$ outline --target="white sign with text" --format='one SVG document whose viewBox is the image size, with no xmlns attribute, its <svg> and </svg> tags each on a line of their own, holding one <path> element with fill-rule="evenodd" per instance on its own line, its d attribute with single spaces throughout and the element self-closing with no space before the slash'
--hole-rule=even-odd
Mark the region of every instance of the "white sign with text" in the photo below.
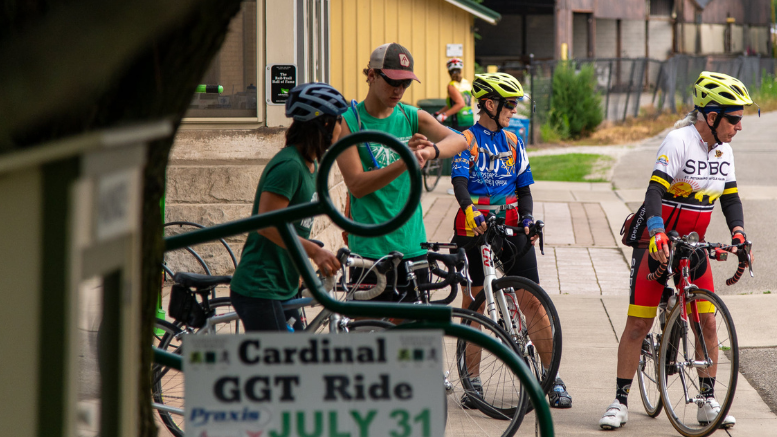
<svg viewBox="0 0 777 437">
<path fill-rule="evenodd" d="M 337 335 L 272 333 L 184 337 L 185 405 L 185 427 L 187 437 L 442 437 L 444 433 L 444 391 L 442 369 L 442 331 L 397 331 L 392 332 Z"/>
</svg>

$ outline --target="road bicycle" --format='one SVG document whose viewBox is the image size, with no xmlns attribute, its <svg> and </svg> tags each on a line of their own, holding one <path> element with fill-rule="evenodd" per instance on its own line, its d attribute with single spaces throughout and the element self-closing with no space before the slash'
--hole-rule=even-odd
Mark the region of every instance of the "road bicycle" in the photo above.
<svg viewBox="0 0 777 437">
<path fill-rule="evenodd" d="M 523 228 L 509 226 L 504 223 L 504 219 L 496 216 L 499 209 L 488 213 L 486 220 L 489 228 L 478 238 L 473 240 L 469 246 L 478 245 L 484 276 L 483 290 L 474 298 L 469 307 L 471 311 L 483 312 L 507 332 L 518 351 L 540 383 L 541 387 L 546 394 L 552 389 L 560 366 L 562 350 L 562 333 L 560 321 L 556 308 L 549 296 L 539 285 L 527 278 L 514 276 L 497 277 L 497 272 L 507 270 L 494 256 L 494 247 L 509 243 L 506 238 L 515 235 L 523 235 L 527 237 L 527 241 L 520 253 L 513 249 L 514 256 L 512 262 L 519 259 L 533 247 L 529 242 L 534 235 L 538 235 L 540 251 L 544 254 L 544 223 L 538 220 L 531 225 L 529 235 L 526 235 Z M 466 353 L 476 357 L 481 349 L 474 347 Z"/>
<path fill-rule="evenodd" d="M 470 435 L 474 432 L 490 434 L 496 429 L 504 435 L 513 434 L 522 422 L 525 412 L 523 408 L 528 398 L 519 380 L 503 362 L 489 352 L 484 352 L 477 363 L 464 360 L 465 351 L 474 346 L 465 340 L 446 336 L 444 340 L 444 382 L 446 389 L 447 431 L 459 430 L 464 435 Z M 441 248 L 449 248 L 450 243 L 422 243 L 421 248 L 428 250 L 426 260 L 404 261 L 408 292 L 400 296 L 397 287 L 397 274 L 389 290 L 397 295 L 396 300 L 412 304 L 430 305 L 448 305 L 454 301 L 458 293 L 458 285 L 466 286 L 467 293 L 471 295 L 467 271 L 468 266 L 464 249 L 449 255 L 438 253 Z M 479 330 L 497 339 L 517 353 L 514 344 L 501 327 L 480 313 L 466 309 L 452 308 L 454 321 Z M 403 257 L 401 253 L 393 252 L 385 256 L 393 260 L 390 269 L 396 269 Z M 417 271 L 429 269 L 431 281 L 420 284 Z M 352 282 L 361 283 L 368 272 L 356 270 Z M 486 422 L 487 418 L 504 420 L 505 424 L 501 426 Z M 467 397 L 471 400 L 468 408 L 460 401 Z M 377 290 L 373 290 L 370 299 L 380 294 Z M 449 286 L 449 290 L 446 295 L 444 288 Z M 398 324 L 404 321 L 389 320 Z M 476 415 L 474 409 L 484 414 Z"/>
<path fill-rule="evenodd" d="M 443 160 L 438 158 L 436 159 L 432 159 L 427 161 L 422 169 L 422 173 L 424 186 L 426 190 L 430 192 L 434 190 L 438 183 L 441 177 L 443 169 Z"/>
<path fill-rule="evenodd" d="M 753 276 L 750 257 L 752 246 L 750 241 L 733 245 L 700 242 L 698 234 L 694 232 L 682 237 L 674 230 L 666 233 L 671 243 L 669 260 L 648 275 L 648 280 L 663 280 L 675 277 L 675 290 L 666 285 L 653 326 L 643 342 L 637 375 L 643 404 L 649 416 L 656 418 L 665 407 L 669 419 L 676 430 L 686 437 L 701 437 L 709 435 L 722 426 L 734 426 L 723 423 L 731 406 L 737 385 L 739 358 L 737 336 L 732 317 L 722 299 L 711 291 L 702 289 L 691 283 L 691 274 L 707 257 L 720 261 L 726 260 L 728 253 L 736 253 L 739 261 L 737 272 L 725 282 L 731 286 L 740 279 L 747 268 Z M 700 380 L 696 376 L 703 378 L 715 377 L 714 392 L 721 409 L 716 416 L 708 412 L 710 408 Z"/>
<path fill-rule="evenodd" d="M 520 426 L 523 415 L 516 415 L 514 410 L 502 408 L 498 398 L 505 402 L 517 397 L 513 404 L 522 405 L 526 396 L 519 380 L 501 360 L 489 353 L 484 353 L 481 365 L 483 377 L 482 389 L 477 387 L 456 358 L 458 349 L 467 347 L 466 341 L 445 336 L 443 353 L 443 385 L 446 395 L 446 428 L 451 436 L 461 431 L 468 435 L 474 433 L 508 437 L 513 435 Z M 166 333 L 156 340 L 156 347 L 181 355 L 182 338 L 186 335 L 207 335 L 237 333 L 241 331 L 238 315 L 234 312 L 228 297 L 209 298 L 212 287 L 228 284 L 231 276 L 211 276 L 180 273 L 175 276 L 175 282 L 201 297 L 201 302 L 195 301 L 206 315 L 203 322 L 194 327 L 180 322 L 159 321 L 156 326 Z M 364 274 L 349 283 L 329 279 L 324 283 L 331 295 L 339 294 L 348 299 L 367 300 L 383 292 L 387 285 L 386 273 L 395 267 L 402 258 L 402 253 L 394 253 L 375 261 L 367 260 L 342 249 L 337 253 L 343 267 L 360 267 L 377 274 L 376 284 L 363 284 Z M 165 426 L 176 436 L 183 436 L 183 388 L 184 384 L 183 373 L 160 365 L 154 365 L 152 402 Z M 306 326 L 305 332 L 326 332 L 335 333 L 380 331 L 394 327 L 393 323 L 382 320 L 353 320 L 322 309 Z M 443 280 L 430 286 L 437 288 L 451 286 L 451 296 L 445 300 L 456 298 L 455 284 L 462 281 L 461 267 L 465 258 L 463 253 L 452 255 L 430 254 L 432 269 Z M 481 314 L 456 308 L 453 315 L 454 321 L 475 327 L 508 345 L 510 340 L 501 328 Z M 466 393 L 477 393 L 482 396 L 475 401 L 478 411 L 485 412 L 482 416 L 461 407 L 459 400 Z M 310 297 L 303 297 L 283 303 L 284 309 L 312 309 L 315 303 Z M 501 425 L 486 422 L 490 417 L 509 419 Z M 445 267 L 437 266 L 438 261 Z"/>
</svg>

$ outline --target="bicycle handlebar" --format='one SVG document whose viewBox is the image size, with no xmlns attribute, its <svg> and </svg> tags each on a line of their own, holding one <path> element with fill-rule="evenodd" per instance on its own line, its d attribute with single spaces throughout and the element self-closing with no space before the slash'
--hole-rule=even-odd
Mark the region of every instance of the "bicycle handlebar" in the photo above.
<svg viewBox="0 0 777 437">
<path fill-rule="evenodd" d="M 728 245 L 720 243 L 707 243 L 698 241 L 698 235 L 694 232 L 681 238 L 676 231 L 670 231 L 667 236 L 671 242 L 670 255 L 668 262 L 660 264 L 655 271 L 651 272 L 647 275 L 647 279 L 651 281 L 658 280 L 668 269 L 670 276 L 674 274 L 671 268 L 674 262 L 675 253 L 678 249 L 690 255 L 697 250 L 701 250 L 705 251 L 710 259 L 714 259 L 718 261 L 726 261 L 728 253 L 736 253 L 739 261 L 737 269 L 733 276 L 726 280 L 726 286 L 732 286 L 740 280 L 746 268 L 749 268 L 750 276 L 754 276 L 751 259 L 752 242 L 748 240 L 743 243 Z"/>
</svg>

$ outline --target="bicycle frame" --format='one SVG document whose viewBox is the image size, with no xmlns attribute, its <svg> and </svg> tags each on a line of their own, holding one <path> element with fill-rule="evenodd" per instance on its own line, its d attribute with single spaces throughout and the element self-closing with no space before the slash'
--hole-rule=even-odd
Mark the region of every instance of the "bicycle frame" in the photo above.
<svg viewBox="0 0 777 437">
<path fill-rule="evenodd" d="M 694 300 L 687 305 L 687 299 L 690 291 L 699 288 L 690 282 L 690 256 L 681 256 L 678 266 L 680 273 L 680 281 L 676 288 L 675 296 L 677 296 L 677 300 L 676 305 L 681 305 L 679 309 L 681 311 L 680 316 L 683 326 L 680 331 L 680 335 L 683 343 L 683 364 L 678 363 L 674 359 L 676 367 L 682 365 L 697 368 L 709 368 L 714 364 L 709 355 L 701 324 L 701 319 L 698 309 L 697 304 Z M 704 361 L 696 360 L 695 351 L 693 351 L 694 357 L 689 357 L 689 349 L 688 338 L 690 323 L 693 323 L 696 328 L 695 332 L 698 337 L 697 344 L 701 346 Z M 680 378 L 683 388 L 687 404 L 698 402 L 697 398 L 688 396 L 688 388 L 684 373 L 680 371 Z M 691 311 L 690 318 L 688 312 L 689 306 Z M 669 273 L 671 277 L 671 269 Z"/>
<path fill-rule="evenodd" d="M 497 310 L 497 305 L 499 305 L 500 311 L 506 316 L 503 327 L 512 338 L 515 334 L 520 328 L 514 325 L 512 317 L 507 317 L 509 314 L 509 309 L 504 291 L 501 289 L 495 293 L 492 288 L 492 281 L 497 278 L 493 252 L 490 244 L 485 240 L 480 247 L 480 253 L 484 276 L 483 290 L 485 297 L 486 313 L 494 322 L 498 323 L 499 317 Z M 514 302 L 517 308 L 517 302 Z"/>
</svg>

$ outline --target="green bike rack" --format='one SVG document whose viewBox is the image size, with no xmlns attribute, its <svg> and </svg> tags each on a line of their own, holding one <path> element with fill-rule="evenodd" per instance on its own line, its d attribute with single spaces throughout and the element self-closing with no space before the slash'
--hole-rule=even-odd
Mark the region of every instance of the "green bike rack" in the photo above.
<svg viewBox="0 0 777 437">
<path fill-rule="evenodd" d="M 329 297 L 315 273 L 303 249 L 292 223 L 308 217 L 324 214 L 346 231 L 355 235 L 366 236 L 382 235 L 397 229 L 409 220 L 419 204 L 422 191 L 420 169 L 411 151 L 394 137 L 378 131 L 364 131 L 350 135 L 339 141 L 328 150 L 322 158 L 317 181 L 318 201 L 302 204 L 236 221 L 166 238 L 165 250 L 168 251 L 273 226 L 277 228 L 287 248 L 293 263 L 313 297 L 327 310 L 352 317 L 387 317 L 418 320 L 417 322 L 400 325 L 393 329 L 441 329 L 447 334 L 473 342 L 491 352 L 507 363 L 526 388 L 535 408 L 542 437 L 553 437 L 554 433 L 550 409 L 538 382 L 517 355 L 498 341 L 472 328 L 452 323 L 452 308 L 444 306 L 425 306 L 390 303 L 356 302 L 341 302 Z M 396 217 L 384 223 L 369 225 L 357 223 L 344 217 L 334 205 L 328 192 L 328 176 L 337 156 L 349 147 L 366 142 L 383 144 L 397 152 L 406 164 L 410 176 L 411 194 L 404 207 Z M 154 361 L 180 370 L 183 366 L 181 357 L 154 348 Z"/>
</svg>

